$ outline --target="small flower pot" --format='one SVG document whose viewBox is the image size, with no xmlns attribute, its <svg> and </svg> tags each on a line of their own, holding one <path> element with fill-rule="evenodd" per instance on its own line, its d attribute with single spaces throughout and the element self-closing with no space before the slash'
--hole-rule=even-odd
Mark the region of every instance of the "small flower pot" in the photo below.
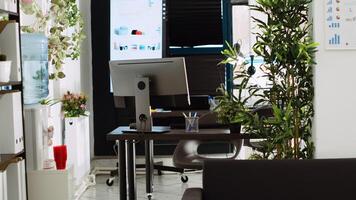
<svg viewBox="0 0 356 200">
<path fill-rule="evenodd" d="M 230 133 L 233 134 L 240 134 L 241 132 L 241 124 L 239 123 L 234 123 L 229 125 Z"/>
<path fill-rule="evenodd" d="M 11 69 L 11 65 L 12 61 L 0 61 L 0 82 L 9 82 L 10 80 Z"/>
</svg>

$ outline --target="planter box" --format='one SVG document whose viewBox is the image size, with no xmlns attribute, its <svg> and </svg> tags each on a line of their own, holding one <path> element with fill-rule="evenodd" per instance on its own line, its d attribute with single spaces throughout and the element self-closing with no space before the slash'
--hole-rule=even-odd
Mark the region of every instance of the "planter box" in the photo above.
<svg viewBox="0 0 356 200">
<path fill-rule="evenodd" d="M 83 182 L 84 180 L 90 172 L 90 151 L 89 128 L 89 117 L 79 117 L 75 118 L 65 118 L 65 143 L 67 146 L 67 151 L 68 157 L 67 162 L 67 166 L 73 167 L 73 171 L 74 185 L 79 187 Z"/>
<path fill-rule="evenodd" d="M 24 147 L 23 132 L 22 109 L 21 96 L 21 92 L 15 92 L 14 91 L 10 92 L 0 93 L 0 125 L 1 129 L 0 140 L 0 154 L 17 154 L 23 151 Z"/>
</svg>

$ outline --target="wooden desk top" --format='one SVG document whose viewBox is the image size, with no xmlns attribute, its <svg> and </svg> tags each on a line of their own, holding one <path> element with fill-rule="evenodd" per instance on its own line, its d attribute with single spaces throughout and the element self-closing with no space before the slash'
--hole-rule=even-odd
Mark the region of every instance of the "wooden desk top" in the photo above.
<svg viewBox="0 0 356 200">
<path fill-rule="evenodd" d="M 120 127 L 108 134 L 107 135 L 107 141 L 126 140 L 183 140 L 196 140 L 219 141 L 226 141 L 238 139 L 259 139 L 251 135 L 245 134 L 230 134 L 230 129 L 200 129 L 198 133 L 187 133 L 182 129 L 173 129 L 166 133 L 123 133 L 122 131 L 127 129 L 127 127 Z"/>
</svg>

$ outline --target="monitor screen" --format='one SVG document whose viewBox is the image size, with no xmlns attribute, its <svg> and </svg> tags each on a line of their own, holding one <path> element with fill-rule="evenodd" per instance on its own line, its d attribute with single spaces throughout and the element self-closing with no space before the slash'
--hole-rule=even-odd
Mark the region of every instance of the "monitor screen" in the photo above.
<svg viewBox="0 0 356 200">
<path fill-rule="evenodd" d="M 162 58 L 163 38 L 163 17 L 162 0 L 111 0 L 111 25 L 110 34 L 111 40 L 110 48 L 111 60 L 132 60 L 139 59 Z"/>
</svg>

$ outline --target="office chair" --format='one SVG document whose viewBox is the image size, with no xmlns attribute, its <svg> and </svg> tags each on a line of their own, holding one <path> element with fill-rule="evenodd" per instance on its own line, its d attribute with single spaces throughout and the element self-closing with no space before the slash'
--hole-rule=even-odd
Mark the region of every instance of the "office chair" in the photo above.
<svg viewBox="0 0 356 200">
<path fill-rule="evenodd" d="M 240 140 L 236 140 L 228 142 L 228 143 L 232 143 L 235 149 L 234 153 L 233 155 L 229 157 L 219 158 L 214 157 L 214 158 L 198 154 L 198 149 L 200 145 L 207 142 L 200 141 L 196 140 L 186 140 L 180 141 L 175 149 L 173 156 L 173 164 L 175 167 L 185 169 L 181 175 L 181 181 L 185 183 L 186 182 L 188 181 L 188 177 L 184 174 L 184 172 L 194 170 L 202 170 L 203 168 L 203 162 L 208 160 L 215 159 L 213 160 L 220 159 L 236 159 L 241 149 L 242 144 L 242 140 L 238 139 Z M 236 133 L 234 134 L 238 134 L 240 133 Z"/>
<path fill-rule="evenodd" d="M 175 167 L 192 170 L 203 170 L 203 162 L 209 160 L 214 159 L 236 159 L 241 149 L 243 140 L 238 140 L 230 141 L 233 145 L 235 149 L 234 154 L 227 158 L 213 158 L 201 155 L 199 155 L 198 150 L 199 146 L 203 143 L 203 141 L 191 140 L 187 140 L 183 141 L 180 141 L 177 146 L 174 152 L 173 157 L 173 163 Z M 263 106 L 253 110 L 252 113 L 255 114 L 257 113 L 260 118 L 264 118 L 273 117 L 273 111 L 271 106 Z M 263 141 L 252 142 L 247 138 L 244 142 L 244 146 L 248 146 L 257 151 L 261 151 L 263 147 Z M 182 182 L 188 182 L 188 177 L 182 173 L 181 178 Z M 241 134 L 239 133 L 230 133 L 233 134 Z"/>
</svg>

